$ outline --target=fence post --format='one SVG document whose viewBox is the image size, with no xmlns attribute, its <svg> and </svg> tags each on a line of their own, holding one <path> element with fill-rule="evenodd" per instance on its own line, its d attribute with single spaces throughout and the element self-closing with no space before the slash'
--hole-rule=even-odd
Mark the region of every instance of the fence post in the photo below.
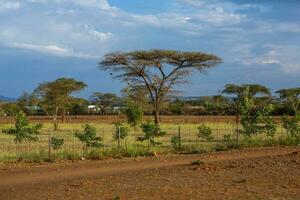
<svg viewBox="0 0 300 200">
<path fill-rule="evenodd" d="M 50 129 L 49 133 L 48 144 L 48 159 L 51 160 L 51 147 L 52 149 L 51 144 L 52 134 L 52 130 Z"/>
<path fill-rule="evenodd" d="M 179 141 L 178 148 L 180 152 L 181 149 L 181 127 L 179 124 L 178 129 L 178 137 Z"/>
<path fill-rule="evenodd" d="M 120 148 L 120 138 L 121 136 L 120 133 L 121 135 L 120 131 L 120 127 L 118 127 L 118 148 Z"/>
</svg>

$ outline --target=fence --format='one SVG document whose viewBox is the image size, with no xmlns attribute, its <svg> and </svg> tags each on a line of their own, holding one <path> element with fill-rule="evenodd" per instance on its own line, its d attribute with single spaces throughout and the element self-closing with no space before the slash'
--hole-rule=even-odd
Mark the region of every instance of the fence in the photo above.
<svg viewBox="0 0 300 200">
<path fill-rule="evenodd" d="M 202 123 L 211 128 L 212 132 L 213 140 L 209 141 L 196 137 L 198 132 L 197 128 L 199 124 L 162 124 L 161 127 L 166 133 L 166 135 L 157 139 L 162 142 L 162 145 L 158 146 L 159 150 L 168 151 L 172 150 L 171 138 L 180 134 L 181 144 L 184 145 L 196 145 L 209 148 L 211 146 L 222 142 L 224 135 L 230 135 L 232 139 L 236 138 L 235 131 L 235 124 L 228 122 L 208 122 L 206 123 Z M 74 135 L 76 130 L 82 130 L 82 124 L 61 124 L 58 131 L 53 131 L 52 124 L 45 124 L 37 142 L 24 142 L 19 145 L 19 152 L 26 157 L 26 155 L 30 156 L 35 155 L 37 156 L 41 154 L 46 156 L 49 150 L 49 136 L 64 139 L 64 144 L 61 149 L 52 152 L 56 154 L 70 154 L 82 156 L 84 154 L 83 145 Z M 0 160 L 13 160 L 18 157 L 15 144 L 12 136 L 6 135 L 0 133 Z M 102 124 L 96 123 L 91 124 L 97 128 L 97 135 L 103 139 L 104 148 L 117 148 L 118 142 L 113 140 L 114 125 L 105 123 Z M 121 147 L 136 146 L 144 147 L 148 145 L 135 140 L 143 134 L 141 130 L 135 130 L 131 129 L 128 137 L 126 140 L 122 140 L 120 144 Z M 286 137 L 285 131 L 278 125 L 275 138 L 282 138 Z M 264 141 L 270 139 L 265 135 L 256 135 L 255 139 Z M 1 125 L 2 129 L 10 125 Z"/>
</svg>

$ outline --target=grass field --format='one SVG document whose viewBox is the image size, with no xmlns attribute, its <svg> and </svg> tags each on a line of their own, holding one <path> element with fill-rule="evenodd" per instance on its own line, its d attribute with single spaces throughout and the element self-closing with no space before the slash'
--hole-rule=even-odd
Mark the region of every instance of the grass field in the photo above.
<svg viewBox="0 0 300 200">
<path fill-rule="evenodd" d="M 73 123 L 59 124 L 59 128 L 57 131 L 53 131 L 53 125 L 50 123 L 44 123 L 38 142 L 23 142 L 19 147 L 20 151 L 20 155 L 17 155 L 16 150 L 16 146 L 12 136 L 0 133 L 0 160 L 14 160 L 18 157 L 31 160 L 36 160 L 43 159 L 48 157 L 49 143 L 49 136 L 60 138 L 64 139 L 65 143 L 61 149 L 56 151 L 52 150 L 52 155 L 58 158 L 70 159 L 84 155 L 83 146 L 77 138 L 75 138 L 74 134 L 76 130 L 82 130 L 84 123 Z M 232 135 L 232 138 L 235 138 L 234 131 L 235 126 L 234 123 L 222 122 L 208 122 L 204 124 L 212 129 L 214 139 L 209 142 L 202 140 L 197 137 L 197 127 L 201 124 L 175 124 L 165 123 L 161 124 L 161 128 L 167 133 L 164 137 L 157 139 L 162 142 L 162 145 L 152 148 L 151 151 L 164 153 L 173 151 L 170 141 L 172 137 L 178 135 L 179 125 L 183 145 L 189 146 L 191 152 L 204 151 L 222 142 L 224 134 L 228 134 Z M 96 151 L 103 156 L 108 156 L 116 153 L 110 151 L 116 151 L 117 142 L 113 140 L 114 125 L 111 123 L 90 123 L 97 128 L 97 135 L 103 138 L 104 147 Z M 142 131 L 138 129 L 134 131 L 131 127 L 128 138 L 121 142 L 121 148 L 131 155 L 141 155 L 149 153 L 149 148 L 147 144 L 136 141 L 137 137 L 142 135 Z M 285 132 L 278 124 L 277 133 L 275 138 L 280 138 L 284 137 Z M 259 135 L 252 138 L 258 141 L 270 140 L 264 135 Z M 13 125 L 11 124 L 0 124 L 0 130 Z"/>
</svg>

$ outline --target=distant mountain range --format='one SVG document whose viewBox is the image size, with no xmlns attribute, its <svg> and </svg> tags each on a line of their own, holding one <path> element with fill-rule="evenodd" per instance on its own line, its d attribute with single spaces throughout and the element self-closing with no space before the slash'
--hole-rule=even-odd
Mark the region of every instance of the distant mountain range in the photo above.
<svg viewBox="0 0 300 200">
<path fill-rule="evenodd" d="M 9 97 L 7 97 L 0 95 L 0 101 L 8 102 L 12 102 L 17 100 L 16 99 Z"/>
</svg>

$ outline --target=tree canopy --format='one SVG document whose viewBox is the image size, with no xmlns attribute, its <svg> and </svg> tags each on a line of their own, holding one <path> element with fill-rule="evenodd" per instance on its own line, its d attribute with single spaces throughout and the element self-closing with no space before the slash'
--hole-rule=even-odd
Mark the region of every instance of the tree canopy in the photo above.
<svg viewBox="0 0 300 200">
<path fill-rule="evenodd" d="M 300 88 L 291 88 L 287 89 L 282 89 L 277 91 L 276 93 L 279 94 L 280 99 L 287 103 L 290 103 L 292 105 L 295 115 L 296 115 L 299 108 L 300 102 Z"/>
<path fill-rule="evenodd" d="M 148 90 L 152 104 L 155 117 L 155 122 L 158 123 L 159 119 L 160 104 L 165 98 L 168 93 L 172 90 L 174 85 L 181 84 L 188 81 L 188 76 L 197 71 L 203 73 L 205 69 L 215 66 L 221 62 L 221 59 L 215 55 L 198 52 L 188 52 L 168 50 L 150 50 L 148 51 L 136 51 L 124 53 L 112 53 L 105 55 L 104 59 L 100 63 L 100 69 L 110 71 L 115 78 L 119 78 L 133 87 L 144 87 Z"/>
<path fill-rule="evenodd" d="M 48 112 L 46 113 L 53 113 L 55 119 L 54 119 L 56 122 L 56 118 L 60 109 L 62 111 L 63 115 L 72 100 L 71 94 L 75 92 L 77 92 L 85 88 L 86 86 L 85 82 L 78 81 L 74 79 L 64 78 L 60 78 L 52 82 L 45 82 L 40 84 L 35 91 L 36 95 L 41 98 L 41 104 L 43 108 Z"/>
</svg>

